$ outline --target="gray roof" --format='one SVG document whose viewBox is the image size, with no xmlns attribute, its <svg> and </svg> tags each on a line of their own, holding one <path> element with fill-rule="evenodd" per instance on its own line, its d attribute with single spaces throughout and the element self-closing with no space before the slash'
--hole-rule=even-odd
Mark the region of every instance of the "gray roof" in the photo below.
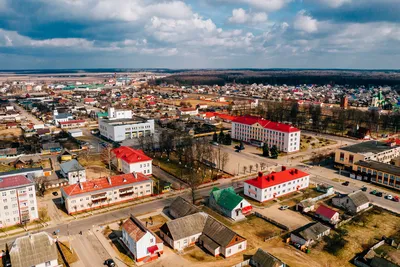
<svg viewBox="0 0 400 267">
<path fill-rule="evenodd" d="M 61 148 L 61 146 L 59 142 L 49 142 L 51 143 L 46 143 L 42 144 L 42 148 L 45 150 L 47 150 L 53 148 Z"/>
<path fill-rule="evenodd" d="M 400 167 L 393 165 L 380 162 L 376 161 L 359 161 L 354 164 L 361 167 L 364 167 L 391 174 L 395 175 L 400 176 Z"/>
<path fill-rule="evenodd" d="M 375 256 L 372 260 L 370 264 L 371 267 L 397 267 L 400 266 L 394 263 L 389 261 L 389 260 L 379 257 Z"/>
<path fill-rule="evenodd" d="M 82 167 L 77 160 L 73 159 L 72 160 L 65 162 L 61 164 L 60 165 L 61 170 L 65 173 L 69 173 L 69 172 L 85 170 L 86 169 Z"/>
<path fill-rule="evenodd" d="M 293 235 L 294 234 L 300 237 L 301 237 L 305 240 L 317 240 L 319 235 L 330 229 L 330 228 L 324 225 L 319 222 L 314 222 L 307 224 L 293 231 Z"/>
<path fill-rule="evenodd" d="M 56 117 L 56 119 L 65 119 L 72 116 L 72 114 L 68 113 L 60 113 L 54 117 Z"/>
<path fill-rule="evenodd" d="M 370 202 L 366 194 L 359 190 L 360 191 L 358 191 L 348 194 L 348 196 L 353 202 L 356 207 L 362 206 L 363 205 Z"/>
<path fill-rule="evenodd" d="M 28 236 L 19 237 L 14 242 L 10 252 L 11 263 L 13 267 L 26 267 L 38 265 L 45 262 L 58 259 L 58 257 L 56 245 L 53 239 L 45 232 L 39 232 L 41 233 L 32 234 Z"/>
<path fill-rule="evenodd" d="M 256 253 L 252 256 L 251 261 L 251 266 L 270 267 L 279 267 L 283 265 L 284 263 L 272 255 L 260 248 L 259 248 Z"/>
<path fill-rule="evenodd" d="M 209 216 L 206 221 L 203 232 L 203 234 L 207 236 L 213 240 L 213 241 L 221 246 L 227 247 L 226 246 L 239 234 L 237 234 L 229 228 L 220 222 L 213 218 L 213 217 Z"/>
<path fill-rule="evenodd" d="M 187 201 L 187 200 L 179 196 L 180 197 L 175 198 L 173 202 L 171 203 L 169 207 L 169 211 L 170 215 L 174 218 L 180 218 L 189 215 L 194 214 L 199 212 L 198 208 L 192 204 Z"/>
<path fill-rule="evenodd" d="M 372 141 L 366 141 L 368 142 L 363 142 L 352 145 L 345 147 L 339 148 L 342 150 L 354 153 L 367 153 L 369 152 L 374 153 L 378 153 L 393 149 L 394 148 L 384 142 Z"/>
<path fill-rule="evenodd" d="M 216 249 L 220 247 L 221 246 L 207 236 L 205 235 L 201 235 L 199 239 L 203 244 L 203 246 L 207 248 L 215 251 Z"/>
<path fill-rule="evenodd" d="M 200 212 L 170 221 L 165 223 L 161 228 L 161 230 L 174 240 L 179 240 L 183 238 L 197 234 L 202 233 L 208 215 L 202 212 Z"/>
</svg>

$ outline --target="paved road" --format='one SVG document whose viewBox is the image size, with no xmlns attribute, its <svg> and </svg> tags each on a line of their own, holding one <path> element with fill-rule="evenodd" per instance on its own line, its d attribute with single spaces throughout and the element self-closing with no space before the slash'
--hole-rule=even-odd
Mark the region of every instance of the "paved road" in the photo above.
<svg viewBox="0 0 400 267">
<path fill-rule="evenodd" d="M 25 117 L 29 120 L 36 125 L 39 124 L 44 124 L 43 122 L 38 120 L 37 118 L 27 111 L 15 103 L 13 101 L 12 105 L 13 105 L 15 110 L 19 111 L 20 114 Z"/>
<path fill-rule="evenodd" d="M 389 194 L 394 195 L 392 192 L 386 190 L 381 187 L 378 187 L 372 184 L 357 180 L 351 178 L 346 176 L 340 175 L 340 176 L 333 170 L 320 167 L 313 167 L 312 169 L 308 169 L 307 172 L 311 174 L 311 180 L 317 183 L 325 183 L 334 186 L 335 190 L 341 193 L 350 193 L 360 189 L 362 186 L 366 186 L 369 189 L 365 192 L 369 199 L 373 204 L 393 211 L 399 213 L 400 211 L 400 203 L 385 199 L 384 196 L 389 195 Z M 378 197 L 370 194 L 371 191 L 375 189 L 385 194 L 383 197 Z M 337 181 L 331 180 L 335 178 L 344 181 L 348 181 L 350 182 L 349 186 L 344 186 L 341 181 Z M 327 179 L 327 176 L 332 177 Z"/>
<path fill-rule="evenodd" d="M 152 171 L 154 176 L 164 181 L 170 182 L 172 184 L 174 188 L 187 188 L 187 185 L 175 177 L 166 172 L 160 168 L 159 167 L 158 165 L 153 165 Z"/>
<path fill-rule="evenodd" d="M 74 235 L 70 237 L 72 246 L 74 250 L 77 254 L 81 262 L 84 266 L 90 267 L 103 266 L 105 260 L 109 259 L 110 257 L 109 253 L 105 249 L 96 237 L 92 231 L 84 232 L 82 236 L 78 234 L 79 235 Z"/>
</svg>

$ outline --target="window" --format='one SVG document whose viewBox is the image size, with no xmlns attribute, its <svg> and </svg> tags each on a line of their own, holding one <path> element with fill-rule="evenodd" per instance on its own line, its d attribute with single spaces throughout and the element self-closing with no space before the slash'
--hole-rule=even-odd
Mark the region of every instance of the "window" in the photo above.
<svg viewBox="0 0 400 267">
<path fill-rule="evenodd" d="M 2 196 L 5 197 L 6 196 L 6 192 L 2 192 Z"/>
<path fill-rule="evenodd" d="M 45 264 L 46 267 L 51 266 L 51 262 L 49 261 L 48 260 Z"/>
<path fill-rule="evenodd" d="M 238 247 L 239 251 L 240 250 L 242 249 L 242 245 L 240 244 Z"/>
<path fill-rule="evenodd" d="M 340 154 L 340 161 L 344 161 L 344 154 L 342 151 Z"/>
<path fill-rule="evenodd" d="M 31 207 L 31 211 L 34 211 L 36 209 L 33 207 Z"/>
<path fill-rule="evenodd" d="M 354 156 L 353 155 L 349 155 L 349 163 L 353 163 L 354 159 Z"/>
<path fill-rule="evenodd" d="M 150 241 L 150 243 L 153 243 L 153 238 L 151 238 Z"/>
<path fill-rule="evenodd" d="M 231 249 L 228 249 L 227 252 L 228 255 L 231 254 Z"/>
<path fill-rule="evenodd" d="M 7 210 L 8 208 L 7 204 L 5 207 L 4 205 L 4 210 Z"/>
</svg>

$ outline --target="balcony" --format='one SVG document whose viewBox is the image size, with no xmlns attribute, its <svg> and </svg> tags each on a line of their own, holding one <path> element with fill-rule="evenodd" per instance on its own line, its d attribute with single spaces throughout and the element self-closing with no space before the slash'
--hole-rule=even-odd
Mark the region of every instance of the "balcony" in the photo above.
<svg viewBox="0 0 400 267">
<path fill-rule="evenodd" d="M 91 196 L 91 200 L 94 202 L 105 200 L 107 199 L 107 197 L 106 193 L 102 194 L 98 194 L 94 195 Z"/>
</svg>

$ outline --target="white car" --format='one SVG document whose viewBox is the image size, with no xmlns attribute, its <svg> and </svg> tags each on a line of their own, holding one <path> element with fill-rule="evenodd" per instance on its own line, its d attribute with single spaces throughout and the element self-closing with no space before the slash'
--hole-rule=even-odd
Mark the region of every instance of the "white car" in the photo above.
<svg viewBox="0 0 400 267">
<path fill-rule="evenodd" d="M 282 206 L 278 209 L 282 210 L 285 210 L 289 208 L 289 206 L 285 205 L 283 206 Z"/>
<path fill-rule="evenodd" d="M 387 197 L 385 197 L 389 200 L 392 200 L 393 198 L 393 196 L 391 195 L 387 195 Z"/>
</svg>

